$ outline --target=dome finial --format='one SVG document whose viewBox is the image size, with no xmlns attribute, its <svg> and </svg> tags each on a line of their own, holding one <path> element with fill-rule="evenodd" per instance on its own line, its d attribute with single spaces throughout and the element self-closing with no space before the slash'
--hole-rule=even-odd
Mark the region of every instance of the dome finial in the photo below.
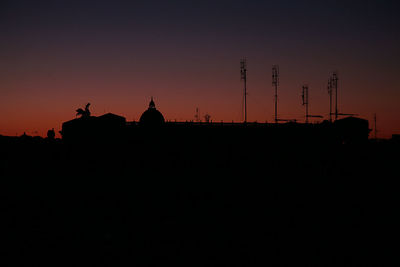
<svg viewBox="0 0 400 267">
<path fill-rule="evenodd" d="M 165 120 L 163 116 L 160 111 L 159 111 L 155 108 L 155 104 L 153 98 L 152 96 L 149 104 L 149 108 L 145 111 L 143 113 L 141 116 L 139 121 L 140 125 L 148 126 L 153 127 L 151 126 L 156 126 L 163 125 L 165 122 Z"/>
<path fill-rule="evenodd" d="M 149 104 L 149 108 L 155 108 L 155 104 L 153 100 L 153 97 L 151 97 L 151 100 Z"/>
</svg>

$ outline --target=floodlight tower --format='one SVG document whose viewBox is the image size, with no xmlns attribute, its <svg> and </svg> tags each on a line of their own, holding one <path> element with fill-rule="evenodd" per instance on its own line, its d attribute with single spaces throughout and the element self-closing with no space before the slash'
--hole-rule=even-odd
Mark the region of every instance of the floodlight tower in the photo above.
<svg viewBox="0 0 400 267">
<path fill-rule="evenodd" d="M 338 87 L 338 76 L 337 72 L 333 72 L 332 77 L 332 85 L 335 90 L 335 120 L 339 119 L 338 118 Z"/>
<path fill-rule="evenodd" d="M 272 85 L 274 86 L 275 92 L 274 98 L 275 104 L 275 123 L 278 123 L 277 107 L 278 97 L 277 90 L 278 92 L 279 78 L 279 66 L 277 65 L 273 65 L 272 70 Z"/>
<path fill-rule="evenodd" d="M 328 88 L 327 86 L 329 97 L 330 97 L 330 101 L 329 116 L 329 121 L 332 122 L 332 92 L 333 86 L 332 81 L 332 77 L 330 77 L 328 81 Z"/>
<path fill-rule="evenodd" d="M 248 122 L 247 121 L 247 63 L 245 58 L 243 58 L 240 63 L 240 66 L 241 70 L 240 69 L 241 75 L 241 80 L 245 81 L 244 82 L 244 123 Z"/>
<path fill-rule="evenodd" d="M 308 95 L 308 85 L 303 85 L 302 88 L 302 105 L 305 106 L 306 109 L 305 122 L 308 123 L 309 114 L 308 113 L 309 100 Z"/>
</svg>

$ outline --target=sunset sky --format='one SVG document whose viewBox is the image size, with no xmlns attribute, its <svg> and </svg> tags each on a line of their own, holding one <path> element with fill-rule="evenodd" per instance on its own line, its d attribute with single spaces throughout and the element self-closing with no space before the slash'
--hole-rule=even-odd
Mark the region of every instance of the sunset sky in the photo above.
<svg viewBox="0 0 400 267">
<path fill-rule="evenodd" d="M 242 121 L 242 85 L 240 78 L 240 59 L 246 56 L 248 67 L 248 121 L 272 122 L 274 114 L 273 89 L 271 82 L 271 68 L 275 63 L 280 65 L 279 117 L 304 121 L 304 108 L 301 104 L 301 88 L 304 83 L 309 84 L 310 114 L 329 116 L 329 96 L 327 92 L 327 82 L 333 70 L 339 73 L 339 113 L 356 113 L 370 121 L 370 128 L 373 128 L 373 114 L 377 113 L 379 137 L 389 138 L 393 134 L 400 134 L 400 4 L 396 1 L 375 0 L 319 1 L 282 0 L 276 1 L 236 0 L 222 1 L 72 1 L 10 1 L 2 0 L 0 7 L 0 135 L 28 134 L 44 136 L 49 129 L 61 130 L 62 122 L 75 118 L 75 110 L 90 101 L 93 116 L 109 112 L 125 116 L 128 121 L 138 120 L 153 96 L 157 107 L 167 120 L 193 120 L 197 106 L 201 115 L 210 114 L 213 121 Z"/>
</svg>

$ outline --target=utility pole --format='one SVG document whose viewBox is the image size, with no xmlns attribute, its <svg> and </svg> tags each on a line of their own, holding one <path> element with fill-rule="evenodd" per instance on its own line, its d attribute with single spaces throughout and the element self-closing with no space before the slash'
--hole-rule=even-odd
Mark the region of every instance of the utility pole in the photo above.
<svg viewBox="0 0 400 267">
<path fill-rule="evenodd" d="M 279 78 L 279 66 L 277 65 L 273 65 L 272 70 L 272 85 L 274 86 L 275 92 L 274 96 L 275 106 L 275 123 L 278 123 L 278 113 L 277 109 L 278 95 L 277 90 L 278 92 Z"/>
<path fill-rule="evenodd" d="M 243 59 L 242 59 L 240 63 L 241 71 L 241 80 L 245 81 L 244 82 L 244 123 L 248 122 L 247 121 L 247 63 L 245 58 Z"/>
</svg>

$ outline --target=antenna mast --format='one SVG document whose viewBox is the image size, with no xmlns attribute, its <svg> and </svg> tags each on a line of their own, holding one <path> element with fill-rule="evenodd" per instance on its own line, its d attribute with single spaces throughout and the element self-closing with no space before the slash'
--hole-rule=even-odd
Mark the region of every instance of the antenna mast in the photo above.
<svg viewBox="0 0 400 267">
<path fill-rule="evenodd" d="M 332 85 L 334 89 L 335 87 L 335 120 L 339 119 L 338 118 L 338 76 L 336 71 L 334 71 L 332 77 Z"/>
<path fill-rule="evenodd" d="M 278 123 L 277 106 L 278 98 L 277 89 L 278 91 L 279 79 L 279 66 L 277 65 L 273 65 L 272 70 L 272 85 L 274 86 L 275 90 L 274 100 L 275 102 L 275 123 Z"/>
<path fill-rule="evenodd" d="M 309 100 L 308 95 L 308 85 L 303 85 L 302 88 L 302 104 L 304 107 L 304 104 L 306 109 L 305 122 L 308 123 L 309 114 L 308 113 Z"/>
<path fill-rule="evenodd" d="M 196 122 L 200 122 L 201 121 L 199 108 L 197 106 L 196 109 L 195 118 Z"/>
<path fill-rule="evenodd" d="M 376 112 L 374 115 L 374 132 L 375 138 L 377 141 L 377 121 Z"/>
<path fill-rule="evenodd" d="M 330 99 L 329 117 L 329 121 L 332 122 L 332 92 L 333 86 L 332 77 L 330 77 L 328 81 L 328 92 Z"/>
<path fill-rule="evenodd" d="M 245 58 L 243 58 L 240 63 L 241 71 L 240 69 L 241 75 L 241 80 L 245 81 L 244 82 L 244 121 L 246 124 L 247 120 L 247 63 Z"/>
</svg>

